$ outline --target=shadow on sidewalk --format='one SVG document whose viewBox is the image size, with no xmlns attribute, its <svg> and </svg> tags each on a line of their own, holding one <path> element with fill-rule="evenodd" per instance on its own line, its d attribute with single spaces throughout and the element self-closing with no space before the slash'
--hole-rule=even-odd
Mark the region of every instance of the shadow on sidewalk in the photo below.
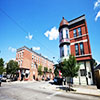
<svg viewBox="0 0 100 100">
<path fill-rule="evenodd" d="M 74 89 L 70 87 L 71 88 L 64 86 L 60 86 L 55 88 L 58 89 L 68 92 L 69 91 L 77 91 L 75 90 Z"/>
</svg>

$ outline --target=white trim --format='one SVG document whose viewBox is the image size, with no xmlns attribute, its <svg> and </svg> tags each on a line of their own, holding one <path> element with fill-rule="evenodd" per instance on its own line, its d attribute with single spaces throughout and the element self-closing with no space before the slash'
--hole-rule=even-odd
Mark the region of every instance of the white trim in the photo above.
<svg viewBox="0 0 100 100">
<path fill-rule="evenodd" d="M 84 40 L 83 40 L 71 43 L 70 45 L 73 45 L 77 43 L 85 42 L 89 41 L 86 39 Z"/>
<path fill-rule="evenodd" d="M 82 35 L 72 38 L 69 39 L 71 40 L 75 39 L 88 35 L 88 33 L 83 35 Z"/>
<path fill-rule="evenodd" d="M 77 57 L 88 56 L 92 55 L 91 52 L 90 54 L 86 54 L 74 56 Z"/>
</svg>

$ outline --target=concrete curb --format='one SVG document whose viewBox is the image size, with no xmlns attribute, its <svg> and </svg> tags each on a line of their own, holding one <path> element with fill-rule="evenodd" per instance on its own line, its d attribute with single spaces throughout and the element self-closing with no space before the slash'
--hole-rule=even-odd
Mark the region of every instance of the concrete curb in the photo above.
<svg viewBox="0 0 100 100">
<path fill-rule="evenodd" d="M 76 91 L 71 91 L 67 92 L 64 90 L 58 89 L 54 89 L 57 91 L 61 91 L 67 93 L 77 94 L 90 96 L 99 97 L 100 97 L 100 95 L 96 94 L 98 95 L 95 94 L 85 93 L 80 93 Z"/>
<path fill-rule="evenodd" d="M 100 95 L 91 94 L 87 93 L 83 93 L 75 92 L 76 93 L 72 92 L 70 93 L 76 94 L 85 95 L 97 97 L 100 97 Z"/>
</svg>

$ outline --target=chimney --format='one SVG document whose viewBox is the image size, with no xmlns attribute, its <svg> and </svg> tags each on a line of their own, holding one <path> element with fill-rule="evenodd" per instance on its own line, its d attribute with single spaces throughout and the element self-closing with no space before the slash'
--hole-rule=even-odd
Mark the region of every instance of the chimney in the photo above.
<svg viewBox="0 0 100 100">
<path fill-rule="evenodd" d="M 32 52 L 32 47 L 31 50 Z"/>
</svg>

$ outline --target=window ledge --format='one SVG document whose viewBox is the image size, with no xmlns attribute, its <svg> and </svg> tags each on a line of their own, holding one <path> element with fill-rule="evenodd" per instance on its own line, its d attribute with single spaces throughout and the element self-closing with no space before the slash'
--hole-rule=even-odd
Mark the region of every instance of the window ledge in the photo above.
<svg viewBox="0 0 100 100">
<path fill-rule="evenodd" d="M 83 57 L 93 55 L 91 54 L 84 54 L 82 55 L 78 55 L 74 57 Z"/>
<path fill-rule="evenodd" d="M 70 38 L 70 40 L 76 39 L 87 35 L 89 34 L 83 34 L 85 35 L 76 36 L 78 37 Z"/>
</svg>

